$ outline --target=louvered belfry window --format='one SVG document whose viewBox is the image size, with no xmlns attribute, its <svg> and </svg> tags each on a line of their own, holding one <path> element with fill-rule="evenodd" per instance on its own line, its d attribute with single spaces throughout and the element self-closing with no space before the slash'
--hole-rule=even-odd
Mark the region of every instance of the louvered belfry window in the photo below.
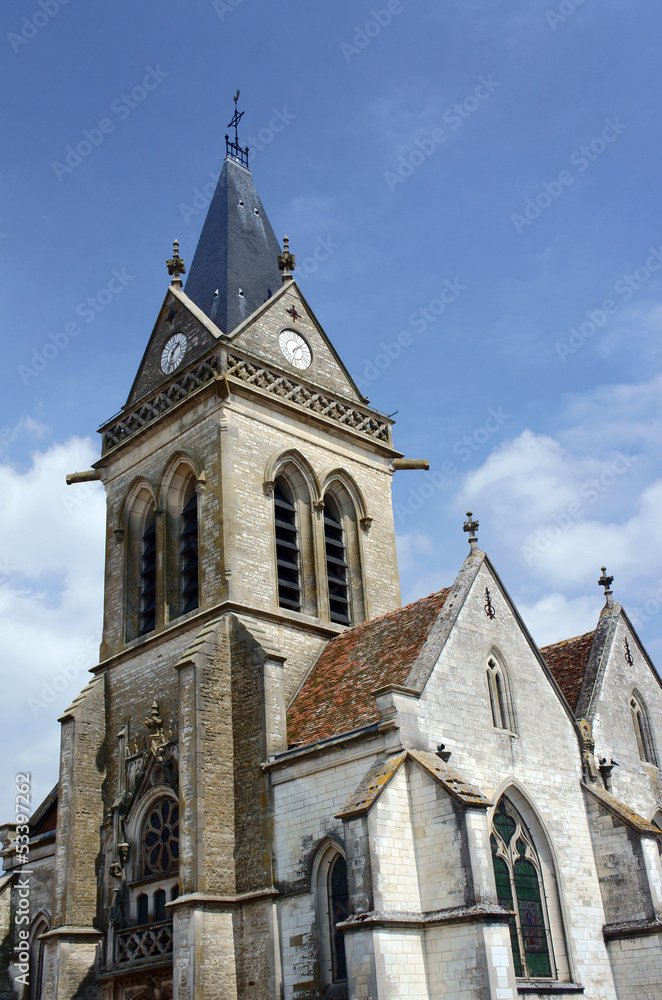
<svg viewBox="0 0 662 1000">
<path fill-rule="evenodd" d="M 332 498 L 328 496 L 325 498 L 324 519 L 324 525 L 330 618 L 332 622 L 350 625 L 349 600 L 348 570 L 342 524 L 337 506 Z"/>
<path fill-rule="evenodd" d="M 194 491 L 192 496 L 184 506 L 181 517 L 180 550 L 180 614 L 184 614 L 197 608 L 199 603 L 198 582 L 198 534 L 197 495 Z"/>
<path fill-rule="evenodd" d="M 285 484 L 277 482 L 274 489 L 274 506 L 279 607 L 295 611 L 301 611 L 300 558 L 296 518 L 296 509 L 292 500 L 287 494 Z"/>
<path fill-rule="evenodd" d="M 140 557 L 139 602 L 139 622 L 138 635 L 144 635 L 154 630 L 156 618 L 156 521 L 153 515 L 145 521 L 141 538 Z"/>
</svg>

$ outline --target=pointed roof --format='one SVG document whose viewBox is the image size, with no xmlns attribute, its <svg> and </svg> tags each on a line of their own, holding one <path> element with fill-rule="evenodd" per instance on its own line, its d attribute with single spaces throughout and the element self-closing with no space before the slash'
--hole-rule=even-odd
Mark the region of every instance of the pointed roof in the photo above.
<svg viewBox="0 0 662 1000">
<path fill-rule="evenodd" d="M 409 674 L 450 591 L 446 589 L 348 630 L 329 641 L 293 702 L 288 714 L 287 730 L 289 744 L 304 745 L 357 729 L 378 721 L 380 714 L 372 692 L 388 684 L 404 685 Z"/>
<path fill-rule="evenodd" d="M 250 170 L 231 156 L 227 156 L 205 220 L 185 286 L 186 295 L 226 334 L 230 333 L 281 287 L 282 280 L 278 266 L 279 245 L 255 188 Z"/>
</svg>

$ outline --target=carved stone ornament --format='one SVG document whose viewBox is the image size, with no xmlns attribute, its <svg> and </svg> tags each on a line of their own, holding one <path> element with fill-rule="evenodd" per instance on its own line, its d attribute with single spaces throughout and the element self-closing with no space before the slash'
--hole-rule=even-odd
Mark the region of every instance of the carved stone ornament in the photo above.
<svg viewBox="0 0 662 1000">
<path fill-rule="evenodd" d="M 264 481 L 263 486 L 264 492 L 266 497 L 272 497 L 274 493 L 275 485 L 275 481 Z"/>
<path fill-rule="evenodd" d="M 369 517 L 362 517 L 360 520 L 360 526 L 363 531 L 368 532 L 373 522 L 373 518 Z"/>
<path fill-rule="evenodd" d="M 598 769 L 594 754 L 595 746 L 595 742 L 592 735 L 592 729 L 590 724 L 585 718 L 578 721 L 581 737 L 582 759 L 584 766 L 586 775 L 590 781 L 597 782 L 598 778 Z"/>
<path fill-rule="evenodd" d="M 113 530 L 113 533 L 116 543 L 120 544 L 123 540 L 125 535 L 125 528 L 120 527 Z"/>
</svg>

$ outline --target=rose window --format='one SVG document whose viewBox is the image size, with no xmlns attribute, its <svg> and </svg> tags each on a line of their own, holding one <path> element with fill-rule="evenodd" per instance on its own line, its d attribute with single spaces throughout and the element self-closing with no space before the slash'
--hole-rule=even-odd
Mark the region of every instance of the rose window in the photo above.
<svg viewBox="0 0 662 1000">
<path fill-rule="evenodd" d="M 154 805 L 148 814 L 143 829 L 143 859 L 144 875 L 160 875 L 177 868 L 179 863 L 179 803 L 169 798 L 163 798 Z"/>
</svg>

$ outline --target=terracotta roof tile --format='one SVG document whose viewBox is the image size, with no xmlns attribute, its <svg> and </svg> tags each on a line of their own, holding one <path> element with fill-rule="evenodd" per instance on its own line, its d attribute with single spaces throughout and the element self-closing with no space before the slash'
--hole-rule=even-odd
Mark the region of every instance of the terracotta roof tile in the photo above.
<svg viewBox="0 0 662 1000">
<path fill-rule="evenodd" d="M 403 685 L 451 589 L 447 588 L 395 611 L 350 629 L 329 641 L 289 709 L 287 727 L 289 745 L 304 745 L 354 730 L 378 721 L 380 716 L 372 692 L 389 683 Z"/>
<path fill-rule="evenodd" d="M 571 708 L 574 712 L 576 708 L 595 633 L 594 629 L 593 631 L 544 647 L 540 651 Z"/>
</svg>

